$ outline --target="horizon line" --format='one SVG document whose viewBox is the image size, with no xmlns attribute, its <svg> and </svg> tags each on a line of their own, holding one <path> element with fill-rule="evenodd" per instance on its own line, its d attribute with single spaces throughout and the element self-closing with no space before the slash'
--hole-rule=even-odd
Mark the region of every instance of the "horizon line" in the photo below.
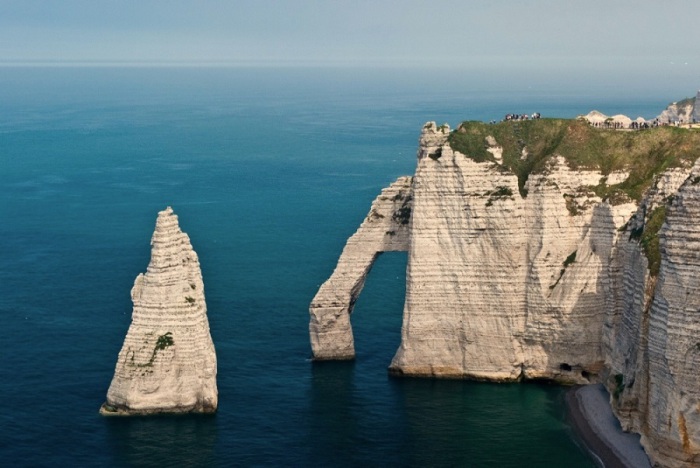
<svg viewBox="0 0 700 468">
<path fill-rule="evenodd" d="M 407 68 L 440 66 L 450 68 L 469 68 L 470 65 L 462 64 L 449 66 L 436 62 L 362 61 L 294 60 L 157 60 L 4 60 L 0 60 L 0 67 L 184 67 L 190 68 L 203 67 L 219 68 L 268 67 L 284 67 L 288 68 L 301 67 L 356 67 L 379 68 Z"/>
</svg>

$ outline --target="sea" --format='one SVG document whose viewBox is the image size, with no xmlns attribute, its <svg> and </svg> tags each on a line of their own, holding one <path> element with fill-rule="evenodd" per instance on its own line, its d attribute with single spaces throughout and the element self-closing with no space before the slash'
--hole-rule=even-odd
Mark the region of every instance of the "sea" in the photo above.
<svg viewBox="0 0 700 468">
<path fill-rule="evenodd" d="M 656 89 L 586 80 L 560 82 L 535 76 L 492 76 L 484 71 L 340 67 L 245 66 L 65 66 L 60 65 L 0 66 L 0 463 L 5 467 L 240 466 L 341 466 L 596 467 L 567 424 L 563 387 L 542 383 L 497 384 L 467 381 L 392 378 L 386 370 L 399 344 L 405 286 L 406 253 L 385 253 L 376 262 L 352 315 L 358 357 L 352 362 L 312 362 L 308 333 L 308 305 L 322 282 L 330 276 L 347 238 L 355 232 L 379 191 L 399 176 L 413 174 L 419 131 L 427 120 L 456 126 L 463 120 L 499 120 L 507 113 L 541 113 L 542 117 L 573 117 L 594 110 L 653 118 L 670 102 L 693 92 L 666 82 Z M 156 215 L 172 205 L 201 260 L 211 332 L 218 357 L 219 409 L 215 415 L 106 418 L 99 415 L 131 317 L 130 290 L 137 275 L 147 268 Z"/>
</svg>

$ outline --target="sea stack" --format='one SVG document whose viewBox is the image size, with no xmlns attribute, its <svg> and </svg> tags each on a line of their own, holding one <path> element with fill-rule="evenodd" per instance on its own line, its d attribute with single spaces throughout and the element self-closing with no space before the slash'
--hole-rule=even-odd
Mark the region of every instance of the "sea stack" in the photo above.
<svg viewBox="0 0 700 468">
<path fill-rule="evenodd" d="M 102 415 L 143 415 L 161 413 L 213 413 L 217 410 L 218 396 L 216 381 L 217 365 L 216 356 L 207 318 L 203 282 L 198 257 L 191 245 L 188 235 L 180 230 L 177 217 L 169 207 L 159 213 L 151 243 L 151 259 L 146 272 L 138 275 L 131 291 L 133 306 L 132 321 L 119 354 L 113 379 L 109 388 L 106 401 L 99 410 Z"/>
</svg>

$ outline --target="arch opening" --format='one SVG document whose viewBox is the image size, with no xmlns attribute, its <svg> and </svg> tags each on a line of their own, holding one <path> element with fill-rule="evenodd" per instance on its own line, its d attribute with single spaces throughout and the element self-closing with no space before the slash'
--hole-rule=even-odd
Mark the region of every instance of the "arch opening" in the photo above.
<svg viewBox="0 0 700 468">
<path fill-rule="evenodd" d="M 404 304 L 405 300 L 407 252 L 387 252 L 377 257 L 369 273 L 364 287 L 357 299 L 351 320 L 355 338 L 357 359 L 364 361 L 368 360 L 384 369 L 387 367 L 400 344 Z"/>
</svg>

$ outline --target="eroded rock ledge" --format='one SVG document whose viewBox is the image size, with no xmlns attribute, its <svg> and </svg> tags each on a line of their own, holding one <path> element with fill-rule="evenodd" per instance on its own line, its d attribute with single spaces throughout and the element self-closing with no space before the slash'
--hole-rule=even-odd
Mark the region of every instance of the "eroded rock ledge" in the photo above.
<svg viewBox="0 0 700 468">
<path fill-rule="evenodd" d="M 119 354 L 113 379 L 109 388 L 106 401 L 99 410 L 102 415 L 140 415 L 157 413 L 216 412 L 218 401 L 216 379 L 217 367 L 216 356 L 209 330 L 202 277 L 198 258 L 192 247 L 188 236 L 180 230 L 177 217 L 169 207 L 159 213 L 151 243 L 152 248 L 151 259 L 145 274 L 138 274 L 131 292 L 133 307 L 132 321 Z"/>
<path fill-rule="evenodd" d="M 357 233 L 348 241 L 335 271 L 312 301 L 310 330 L 313 353 L 316 359 L 349 359 L 355 355 L 349 314 L 376 255 L 386 249 L 387 232 L 397 232 L 391 250 L 408 250 L 407 286 L 400 346 L 389 367 L 395 375 L 493 380 L 546 379 L 564 383 L 604 383 L 610 392 L 612 408 L 626 429 L 642 434 L 642 442 L 653 462 L 663 466 L 699 466 L 700 456 L 700 252 L 700 133 L 689 130 L 662 128 L 629 133 L 592 129 L 584 121 L 544 120 L 521 123 L 511 122 L 491 126 L 466 121 L 454 132 L 430 122 L 422 129 L 415 177 L 400 180 L 402 193 L 411 193 L 411 210 L 405 226 L 392 225 L 402 202 L 391 201 L 397 191 L 396 183 L 381 194 Z"/>
</svg>

